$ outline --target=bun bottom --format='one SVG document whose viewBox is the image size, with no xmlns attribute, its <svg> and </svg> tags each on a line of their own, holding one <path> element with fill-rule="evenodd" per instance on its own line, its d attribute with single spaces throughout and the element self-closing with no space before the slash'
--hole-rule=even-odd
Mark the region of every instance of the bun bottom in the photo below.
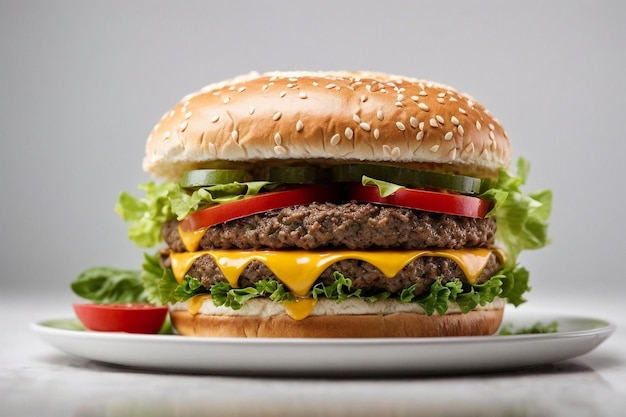
<svg viewBox="0 0 626 417">
<path fill-rule="evenodd" d="M 402 312 L 384 315 L 380 314 L 310 316 L 303 320 L 295 320 L 286 315 L 276 315 L 267 317 L 247 316 L 228 316 L 197 314 L 195 315 L 183 310 L 170 311 L 170 316 L 174 327 L 179 334 L 187 336 L 221 337 L 312 338 L 371 338 L 394 337 L 436 337 L 493 335 L 501 325 L 504 308 L 472 311 L 468 313 L 456 313 L 428 316 L 423 314 Z"/>
</svg>

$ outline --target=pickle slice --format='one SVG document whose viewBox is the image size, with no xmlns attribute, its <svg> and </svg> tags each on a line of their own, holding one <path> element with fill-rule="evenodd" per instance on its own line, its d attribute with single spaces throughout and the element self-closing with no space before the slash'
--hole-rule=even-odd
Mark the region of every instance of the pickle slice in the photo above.
<svg viewBox="0 0 626 417">
<path fill-rule="evenodd" d="M 267 180 L 271 182 L 294 184 L 312 184 L 316 183 L 321 179 L 320 170 L 319 168 L 311 166 L 287 166 L 281 167 L 277 166 L 267 167 Z"/>
<path fill-rule="evenodd" d="M 229 169 L 200 169 L 198 170 L 186 171 L 183 175 L 180 184 L 183 188 L 196 188 L 210 186 L 220 184 L 226 184 L 234 182 L 244 182 L 249 180 L 249 175 L 245 170 Z"/>
<path fill-rule="evenodd" d="M 362 164 L 348 164 L 346 165 L 339 165 L 332 167 L 332 180 L 338 182 L 361 182 L 362 176 L 366 176 L 404 186 L 419 188 L 426 188 L 441 189 L 463 194 L 473 195 L 480 193 L 483 180 L 479 178 L 461 175 L 447 174 L 386 165 Z"/>
</svg>

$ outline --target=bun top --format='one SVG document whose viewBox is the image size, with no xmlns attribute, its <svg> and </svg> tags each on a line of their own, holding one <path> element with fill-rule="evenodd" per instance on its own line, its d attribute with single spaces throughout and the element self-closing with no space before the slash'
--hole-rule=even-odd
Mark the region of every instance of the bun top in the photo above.
<svg viewBox="0 0 626 417">
<path fill-rule="evenodd" d="M 185 170 L 210 167 L 225 167 L 262 161 L 266 163 L 304 162 L 334 164 L 341 162 L 369 161 L 403 165 L 432 166 L 449 172 L 493 174 L 499 167 L 508 167 L 511 157 L 510 144 L 506 132 L 488 110 L 468 96 L 443 85 L 427 81 L 379 73 L 357 72 L 275 72 L 261 75 L 254 73 L 207 86 L 188 96 L 163 116 L 148 138 L 143 168 L 152 175 L 169 180 L 177 180 Z"/>
</svg>

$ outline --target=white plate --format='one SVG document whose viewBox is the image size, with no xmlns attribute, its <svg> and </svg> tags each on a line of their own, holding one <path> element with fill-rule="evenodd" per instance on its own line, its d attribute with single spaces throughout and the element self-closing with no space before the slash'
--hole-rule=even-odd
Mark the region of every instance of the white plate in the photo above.
<svg viewBox="0 0 626 417">
<path fill-rule="evenodd" d="M 31 324 L 32 329 L 46 342 L 64 352 L 88 359 L 114 365 L 142 369 L 195 373 L 264 375 L 402 375 L 453 374 L 510 370 L 544 365 L 576 357 L 591 351 L 614 332 L 616 326 L 605 321 L 592 318 L 519 314 L 507 314 L 504 321 L 516 329 L 526 328 L 538 322 L 545 324 L 558 321 L 558 332 L 554 333 L 441 338 L 339 339 L 267 339 L 203 338 L 168 335 L 145 335 L 83 331 L 76 319 L 48 320 Z"/>
</svg>

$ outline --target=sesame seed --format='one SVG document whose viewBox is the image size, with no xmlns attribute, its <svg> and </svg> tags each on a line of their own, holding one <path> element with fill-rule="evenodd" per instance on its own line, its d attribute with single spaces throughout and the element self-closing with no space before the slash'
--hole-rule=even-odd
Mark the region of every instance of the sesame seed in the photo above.
<svg viewBox="0 0 626 417">
<path fill-rule="evenodd" d="M 316 87 L 320 85 L 319 84 L 317 81 L 314 81 L 313 80 L 312 85 Z"/>
<path fill-rule="evenodd" d="M 422 131 L 418 131 L 418 133 L 416 135 L 416 139 L 417 141 L 421 141 L 422 140 L 424 136 L 424 132 Z"/>
<path fill-rule="evenodd" d="M 286 84 L 286 87 L 289 88 L 293 88 L 294 86 L 294 84 L 290 83 Z"/>
<path fill-rule="evenodd" d="M 430 147 L 429 150 L 434 153 L 438 152 L 440 147 L 439 145 L 434 145 Z"/>
<path fill-rule="evenodd" d="M 442 92 L 438 94 L 438 97 L 441 98 L 445 97 L 446 93 L 444 92 Z"/>
<path fill-rule="evenodd" d="M 211 122 L 214 123 L 216 123 L 219 119 L 220 118 L 219 115 L 215 115 L 211 118 Z"/>
<path fill-rule="evenodd" d="M 239 93 L 240 93 L 246 90 L 246 88 L 247 87 L 243 86 L 241 87 L 237 90 Z"/>
<path fill-rule="evenodd" d="M 427 93 L 423 90 L 418 93 L 420 96 L 427 96 Z"/>
<path fill-rule="evenodd" d="M 233 130 L 231 133 L 231 138 L 235 141 L 237 141 L 239 137 L 239 132 L 237 130 Z"/>
<path fill-rule="evenodd" d="M 444 124 L 445 123 L 445 119 L 440 115 L 435 115 L 436 119 L 440 124 Z"/>
<path fill-rule="evenodd" d="M 495 141 L 495 135 L 493 131 L 490 131 L 489 134 L 490 139 L 493 141 Z"/>
<path fill-rule="evenodd" d="M 397 123 L 396 121 L 396 125 L 399 130 L 404 131 L 405 131 L 405 126 L 402 122 L 398 121 Z"/>
<path fill-rule="evenodd" d="M 418 127 L 422 132 L 424 128 L 424 123 L 423 121 L 419 123 Z"/>
<path fill-rule="evenodd" d="M 458 100 L 454 97 L 449 97 L 449 101 L 453 102 L 457 102 Z"/>
<path fill-rule="evenodd" d="M 451 132 L 447 132 L 444 137 L 444 140 L 448 141 L 452 139 L 453 137 L 453 132 L 449 131 Z"/>
<path fill-rule="evenodd" d="M 279 97 L 283 98 L 286 94 L 286 91 L 281 91 L 279 95 Z"/>
<path fill-rule="evenodd" d="M 479 121 L 477 119 L 475 126 L 476 124 L 476 128 L 479 132 L 480 131 L 482 127 Z"/>
<path fill-rule="evenodd" d="M 419 97 L 414 95 L 410 97 L 411 99 L 412 100 L 416 102 L 419 100 Z"/>
<path fill-rule="evenodd" d="M 369 84 L 365 86 L 366 90 L 369 92 L 371 92 L 371 84 L 370 86 Z"/>
<path fill-rule="evenodd" d="M 353 119 L 356 123 L 360 123 L 361 121 L 360 117 L 356 114 L 353 114 Z"/>
<path fill-rule="evenodd" d="M 424 103 L 420 102 L 419 104 L 418 102 L 418 107 L 423 110 L 425 111 L 429 111 L 429 106 Z"/>
<path fill-rule="evenodd" d="M 380 134 L 379 129 L 374 129 L 373 134 L 375 139 L 379 139 Z"/>
<path fill-rule="evenodd" d="M 298 95 L 299 97 L 299 98 L 303 99 L 307 99 L 308 97 L 307 93 L 303 91 L 301 91 L 301 93 L 300 91 Z"/>
<path fill-rule="evenodd" d="M 278 145 L 274 147 L 274 150 L 276 154 L 285 154 L 287 152 L 285 148 L 282 146 Z"/>
<path fill-rule="evenodd" d="M 340 142 L 341 136 L 338 134 L 336 134 L 332 136 L 330 140 L 330 144 L 334 146 L 338 144 Z"/>
<path fill-rule="evenodd" d="M 336 84 L 330 83 L 326 85 L 325 88 L 330 89 L 331 89 L 336 87 Z"/>
<path fill-rule="evenodd" d="M 234 91 L 235 90 L 235 86 L 231 86 L 227 89 L 230 91 Z"/>
<path fill-rule="evenodd" d="M 187 121 L 190 117 L 191 119 L 192 113 L 191 111 L 190 111 L 186 113 L 184 117 Z"/>
<path fill-rule="evenodd" d="M 382 93 L 387 93 L 387 90 L 384 88 L 382 88 L 378 91 Z"/>
<path fill-rule="evenodd" d="M 391 156 L 394 160 L 400 157 L 401 153 L 401 151 L 399 147 L 394 147 L 391 151 Z"/>
<path fill-rule="evenodd" d="M 188 123 L 189 122 L 185 121 L 181 123 L 180 128 L 181 131 L 185 131 L 188 125 Z"/>
<path fill-rule="evenodd" d="M 436 119 L 432 118 L 429 120 L 429 124 L 433 127 L 438 127 L 439 125 Z"/>
<path fill-rule="evenodd" d="M 298 78 L 296 77 L 291 77 L 290 76 L 289 81 L 293 82 L 297 82 L 298 80 Z"/>
<path fill-rule="evenodd" d="M 464 129 L 462 125 L 459 125 L 457 129 L 459 134 L 462 136 L 464 135 Z"/>
<path fill-rule="evenodd" d="M 383 111 L 379 109 L 377 112 L 377 117 L 381 122 L 384 118 L 384 114 Z"/>
<path fill-rule="evenodd" d="M 463 152 L 472 153 L 473 153 L 475 149 L 474 147 L 474 143 L 472 142 L 471 142 L 465 147 Z"/>
<path fill-rule="evenodd" d="M 277 121 L 281 118 L 282 114 L 279 110 L 278 112 L 274 113 L 273 117 L 272 117 L 274 121 Z"/>
<path fill-rule="evenodd" d="M 175 113 L 173 109 L 171 112 L 170 110 L 169 117 L 170 117 L 174 116 Z"/>
<path fill-rule="evenodd" d="M 208 145 L 209 149 L 209 153 L 213 155 L 215 155 L 217 152 L 215 145 L 213 143 L 209 143 Z"/>
<path fill-rule="evenodd" d="M 465 109 L 460 107 L 459 109 L 458 109 L 460 113 L 464 114 L 468 114 L 467 113 Z"/>
<path fill-rule="evenodd" d="M 361 122 L 359 125 L 361 129 L 363 129 L 365 131 L 370 131 L 371 128 L 369 124 L 364 122 Z"/>
<path fill-rule="evenodd" d="M 360 98 L 361 102 L 366 102 L 368 99 L 369 98 L 365 95 L 361 95 Z"/>
<path fill-rule="evenodd" d="M 301 132 L 303 130 L 304 126 L 302 120 L 298 120 L 296 124 L 296 130 L 297 132 Z"/>
<path fill-rule="evenodd" d="M 162 138 L 163 140 L 167 140 L 171 137 L 171 133 L 168 131 L 167 131 L 163 134 Z"/>
<path fill-rule="evenodd" d="M 458 149 L 454 148 L 449 152 L 450 155 L 450 159 L 455 160 L 457 156 L 457 150 Z"/>
<path fill-rule="evenodd" d="M 351 128 L 347 127 L 344 132 L 345 135 L 348 140 L 351 140 L 353 138 L 354 132 Z"/>
<path fill-rule="evenodd" d="M 226 104 L 230 102 L 230 97 L 226 97 L 223 99 L 223 103 Z"/>
<path fill-rule="evenodd" d="M 445 104 L 445 100 L 442 98 L 437 98 L 436 101 L 441 104 Z"/>
<path fill-rule="evenodd" d="M 493 131 L 495 128 L 495 126 L 491 123 L 488 124 L 489 129 Z"/>
<path fill-rule="evenodd" d="M 395 101 L 395 106 L 398 107 L 403 107 L 403 103 L 399 101 L 397 101 L 396 103 Z"/>
<path fill-rule="evenodd" d="M 410 117 L 409 121 L 411 126 L 414 128 L 417 128 L 418 126 L 418 120 L 414 117 Z"/>
<path fill-rule="evenodd" d="M 266 84 L 262 86 L 261 90 L 264 91 L 268 88 L 268 85 Z"/>
<path fill-rule="evenodd" d="M 249 111 L 249 115 L 252 115 L 255 111 L 255 107 L 251 106 L 250 105 Z"/>
<path fill-rule="evenodd" d="M 456 126 L 457 126 L 460 124 L 459 119 L 454 116 L 451 117 L 451 122 Z"/>
<path fill-rule="evenodd" d="M 400 102 L 404 100 L 405 98 L 405 96 L 401 94 L 398 94 L 397 99 L 397 101 L 401 101 Z"/>
<path fill-rule="evenodd" d="M 282 143 L 282 138 L 279 132 L 276 132 L 274 136 L 274 141 L 276 145 L 280 146 Z"/>
</svg>

